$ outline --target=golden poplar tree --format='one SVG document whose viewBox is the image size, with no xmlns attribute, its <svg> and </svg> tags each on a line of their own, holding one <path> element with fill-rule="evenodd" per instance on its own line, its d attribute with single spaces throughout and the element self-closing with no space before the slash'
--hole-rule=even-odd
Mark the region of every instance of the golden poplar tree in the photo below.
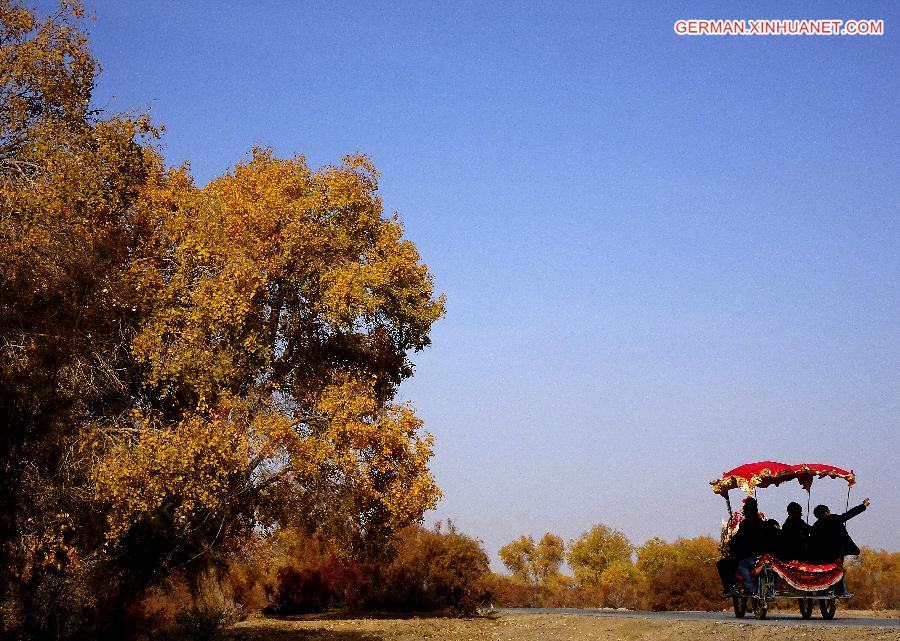
<svg viewBox="0 0 900 641">
<path fill-rule="evenodd" d="M 129 550 L 130 537 L 164 536 L 173 559 L 189 560 L 260 522 L 299 526 L 343 543 L 349 553 L 380 545 L 394 531 L 418 520 L 441 496 L 427 468 L 433 445 L 410 406 L 392 402 L 398 384 L 413 372 L 406 353 L 426 347 L 431 324 L 444 312 L 442 299 L 434 297 L 430 274 L 395 217 L 386 217 L 377 194 L 377 171 L 365 157 L 347 157 L 341 165 L 312 171 L 302 158 L 277 159 L 267 150 L 256 149 L 248 161 L 199 190 L 184 169 L 166 171 L 158 165 L 145 186 L 138 209 L 142 226 L 154 231 L 139 250 L 132 271 L 133 287 L 125 304 L 134 304 L 143 321 L 131 346 L 143 383 L 133 411 L 105 433 L 115 439 L 96 471 L 96 494 L 108 507 L 110 541 Z"/>
<path fill-rule="evenodd" d="M 86 625 L 89 611 L 124 611 L 121 603 L 175 569 L 187 573 L 198 591 L 204 577 L 215 577 L 216 561 L 254 532 L 288 524 L 331 539 L 349 554 L 374 554 L 397 529 L 416 521 L 441 497 L 428 468 L 433 443 L 410 405 L 396 402 L 397 387 L 414 372 L 408 354 L 428 346 L 430 326 L 444 313 L 443 298 L 434 294 L 431 275 L 395 216 L 386 215 L 378 195 L 377 170 L 365 156 L 349 156 L 337 165 L 312 170 L 302 157 L 279 159 L 266 149 L 253 150 L 247 161 L 203 188 L 196 187 L 187 168 L 167 169 L 151 142 L 156 133 L 148 118 L 101 114 L 91 108 L 91 93 L 98 68 L 80 24 L 81 4 L 64 1 L 55 14 L 43 19 L 15 0 L 0 0 L 0 466 L 0 599 L 19 630 L 32 629 L 37 636 L 66 637 L 63 612 Z"/>
</svg>

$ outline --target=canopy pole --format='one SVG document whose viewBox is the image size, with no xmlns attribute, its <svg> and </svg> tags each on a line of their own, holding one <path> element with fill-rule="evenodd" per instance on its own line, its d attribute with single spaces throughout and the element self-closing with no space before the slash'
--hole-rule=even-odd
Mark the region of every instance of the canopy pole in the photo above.
<svg viewBox="0 0 900 641">
<path fill-rule="evenodd" d="M 733 516 L 733 512 L 731 504 L 730 499 L 727 493 L 726 492 L 725 497 L 725 498 L 729 515 L 729 519 Z"/>
<path fill-rule="evenodd" d="M 805 515 L 807 526 L 809 523 L 809 515 L 810 505 L 811 489 L 807 489 L 808 497 L 806 514 Z"/>
<path fill-rule="evenodd" d="M 846 501 L 845 512 L 850 510 L 849 509 L 850 495 L 852 487 L 849 483 L 848 488 L 847 497 Z"/>
</svg>

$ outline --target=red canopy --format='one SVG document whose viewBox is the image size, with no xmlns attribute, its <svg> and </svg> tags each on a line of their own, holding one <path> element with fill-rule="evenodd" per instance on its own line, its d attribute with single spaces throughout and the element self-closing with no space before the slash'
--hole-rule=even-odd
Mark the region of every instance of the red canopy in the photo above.
<svg viewBox="0 0 900 641">
<path fill-rule="evenodd" d="M 784 481 L 797 479 L 808 492 L 815 477 L 822 478 L 827 476 L 831 478 L 841 478 L 847 481 L 850 486 L 855 485 L 855 474 L 851 471 L 824 464 L 805 464 L 791 465 L 770 461 L 759 462 L 746 464 L 724 473 L 721 479 L 715 480 L 710 483 L 714 492 L 726 497 L 729 491 L 739 487 L 750 495 L 758 487 L 763 488 L 772 485 L 778 485 Z"/>
</svg>

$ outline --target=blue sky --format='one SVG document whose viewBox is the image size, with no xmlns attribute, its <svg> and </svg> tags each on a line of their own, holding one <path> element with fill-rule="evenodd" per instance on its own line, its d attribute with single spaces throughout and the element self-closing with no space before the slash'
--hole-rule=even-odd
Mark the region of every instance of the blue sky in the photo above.
<svg viewBox="0 0 900 641">
<path fill-rule="evenodd" d="M 623 530 L 633 541 L 717 533 L 725 505 L 706 485 L 724 470 L 752 460 L 821 461 L 856 469 L 861 480 L 853 498 L 873 497 L 873 507 L 850 528 L 859 543 L 900 551 L 900 498 L 894 489 L 900 444 L 900 78 L 900 10 L 896 3 L 691 3 L 687 9 L 655 3 L 531 3 L 133 2 L 89 0 L 93 49 L 103 65 L 95 100 L 109 110 L 147 109 L 166 129 L 162 146 L 170 164 L 189 160 L 201 184 L 225 171 L 259 143 L 320 165 L 361 150 L 382 170 L 381 193 L 389 211 L 397 210 L 448 300 L 448 316 L 434 327 L 432 348 L 416 356 L 417 375 L 402 387 L 438 440 L 433 469 L 447 497 L 430 519 L 452 517 L 463 530 L 482 538 L 490 552 L 523 533 L 554 531 L 569 539 L 598 521 Z M 867 38 L 688 38 L 675 35 L 672 24 L 679 18 L 882 18 L 887 35 Z M 843 505 L 846 490 L 828 479 L 815 486 L 812 501 Z M 779 490 L 761 496 L 761 508 L 777 516 L 799 491 Z"/>
</svg>

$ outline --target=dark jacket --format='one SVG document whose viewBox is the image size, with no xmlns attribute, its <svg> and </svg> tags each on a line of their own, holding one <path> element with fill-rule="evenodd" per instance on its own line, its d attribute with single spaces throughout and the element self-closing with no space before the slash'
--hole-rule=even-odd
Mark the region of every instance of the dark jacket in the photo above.
<svg viewBox="0 0 900 641">
<path fill-rule="evenodd" d="M 840 515 L 830 514 L 817 520 L 812 527 L 810 539 L 810 556 L 815 560 L 826 562 L 832 562 L 846 555 L 854 555 L 859 554 L 860 550 L 850 537 L 845 525 L 846 521 L 863 512 L 867 509 L 863 503 Z"/>
<path fill-rule="evenodd" d="M 781 548 L 778 555 L 780 559 L 789 560 L 807 560 L 809 552 L 809 539 L 812 527 L 801 518 L 793 519 L 789 517 L 784 523 L 781 530 Z"/>
<path fill-rule="evenodd" d="M 750 557 L 756 557 L 763 553 L 764 544 L 763 521 L 758 515 L 752 515 L 745 518 L 740 524 L 738 530 L 735 534 L 730 543 L 731 551 L 734 558 L 738 560 Z"/>
<path fill-rule="evenodd" d="M 761 538 L 760 553 L 769 554 L 778 557 L 782 547 L 782 533 L 778 523 L 773 519 L 764 522 L 761 531 Z"/>
</svg>

